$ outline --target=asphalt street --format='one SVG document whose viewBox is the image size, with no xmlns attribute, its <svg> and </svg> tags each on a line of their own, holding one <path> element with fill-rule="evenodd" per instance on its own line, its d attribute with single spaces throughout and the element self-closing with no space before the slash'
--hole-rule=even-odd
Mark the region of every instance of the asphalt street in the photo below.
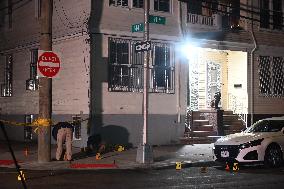
<svg viewBox="0 0 284 189">
<path fill-rule="evenodd" d="M 236 172 L 231 172 L 224 170 L 224 167 L 215 166 L 206 168 L 196 167 L 183 168 L 180 170 L 171 169 L 151 170 L 146 169 L 128 170 L 70 170 L 48 171 L 24 171 L 24 175 L 26 179 L 27 189 L 79 189 L 83 188 L 94 189 L 126 189 L 153 188 L 157 189 L 178 188 L 246 188 L 253 188 L 257 189 L 264 188 L 271 188 L 276 189 L 284 188 L 284 167 L 275 169 L 266 169 L 260 166 L 254 167 L 240 167 L 240 171 Z M 18 189 L 22 188 L 21 182 L 17 180 L 17 173 L 14 169 L 0 168 L 0 189 Z"/>
</svg>

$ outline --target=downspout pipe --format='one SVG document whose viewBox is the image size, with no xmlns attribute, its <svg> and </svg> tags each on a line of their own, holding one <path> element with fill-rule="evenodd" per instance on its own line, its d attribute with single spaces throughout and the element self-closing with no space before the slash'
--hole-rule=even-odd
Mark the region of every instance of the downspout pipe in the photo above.
<svg viewBox="0 0 284 189">
<path fill-rule="evenodd" d="M 251 31 L 250 31 L 251 33 L 254 45 L 254 48 L 251 50 L 250 55 L 250 72 L 251 70 L 250 77 L 250 103 L 250 112 L 251 116 L 250 118 L 251 122 L 250 124 L 252 125 L 254 121 L 254 53 L 256 50 L 258 46 L 257 47 L 257 42 L 255 37 L 253 24 L 253 0 L 251 0 Z"/>
</svg>

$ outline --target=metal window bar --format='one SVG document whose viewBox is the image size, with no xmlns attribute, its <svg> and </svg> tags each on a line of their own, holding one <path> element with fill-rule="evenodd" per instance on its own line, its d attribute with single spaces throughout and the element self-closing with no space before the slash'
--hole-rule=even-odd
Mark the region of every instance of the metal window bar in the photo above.
<svg viewBox="0 0 284 189">
<path fill-rule="evenodd" d="M 272 89 L 274 97 L 275 96 L 280 96 L 278 97 L 284 96 L 284 65 L 284 61 L 282 57 L 273 57 L 272 66 L 272 78 L 273 84 Z"/>
<path fill-rule="evenodd" d="M 30 126 L 24 126 L 24 140 L 27 141 L 31 141 L 33 138 L 32 127 Z M 34 119 L 34 115 L 30 114 L 31 115 L 25 115 L 25 122 L 26 124 L 30 124 L 32 123 Z"/>
<path fill-rule="evenodd" d="M 266 95 L 270 95 L 272 94 L 271 87 L 271 71 L 270 67 L 271 63 L 271 58 L 268 56 L 260 56 L 259 59 L 259 84 L 260 94 Z"/>
<path fill-rule="evenodd" d="M 9 55 L 6 55 L 6 61 L 4 73 L 4 84 L 1 84 L 1 96 L 4 97 L 11 97 L 12 95 L 12 86 L 13 74 L 12 76 L 13 70 L 13 57 L 10 53 Z"/>
<path fill-rule="evenodd" d="M 138 41 L 132 41 L 127 39 L 123 39 L 109 38 L 109 91 L 113 91 L 138 92 L 143 92 L 143 76 L 144 56 L 143 52 L 136 53 L 134 49 L 134 44 Z M 170 51 L 171 47 L 169 44 L 153 43 L 154 48 L 151 52 L 153 55 L 153 60 L 150 64 L 150 88 L 149 92 L 153 92 L 174 93 L 174 67 L 170 64 L 172 64 L 171 58 L 172 56 Z M 159 63 L 154 63 L 156 59 Z M 155 48 L 160 49 L 156 51 L 155 52 Z"/>
<path fill-rule="evenodd" d="M 73 120 L 72 124 L 74 128 L 73 133 L 73 140 L 81 140 L 81 116 L 72 116 L 72 120 Z"/>
<path fill-rule="evenodd" d="M 30 52 L 30 77 L 27 81 L 26 79 L 26 90 L 36 90 L 38 89 L 38 85 L 37 70 L 38 51 L 38 49 L 32 49 Z"/>
<path fill-rule="evenodd" d="M 117 6 L 121 6 L 124 7 L 128 6 L 128 0 L 109 0 L 109 5 Z"/>
</svg>

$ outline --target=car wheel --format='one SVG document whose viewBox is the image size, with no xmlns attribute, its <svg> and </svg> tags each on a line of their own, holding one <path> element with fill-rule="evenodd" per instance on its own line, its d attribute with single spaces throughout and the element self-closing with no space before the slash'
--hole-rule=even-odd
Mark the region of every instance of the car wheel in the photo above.
<svg viewBox="0 0 284 189">
<path fill-rule="evenodd" d="M 275 145 L 269 145 L 267 149 L 266 150 L 264 160 L 265 165 L 268 167 L 279 167 L 282 163 L 283 159 L 282 156 L 282 152 L 279 146 L 274 144 Z"/>
</svg>

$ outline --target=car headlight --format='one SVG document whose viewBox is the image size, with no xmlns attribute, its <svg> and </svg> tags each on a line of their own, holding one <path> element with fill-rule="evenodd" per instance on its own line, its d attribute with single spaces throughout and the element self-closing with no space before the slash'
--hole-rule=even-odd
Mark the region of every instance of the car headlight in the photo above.
<svg viewBox="0 0 284 189">
<path fill-rule="evenodd" d="M 265 139 L 263 138 L 261 139 L 260 139 L 248 142 L 240 145 L 240 149 L 243 149 L 255 146 L 261 145 L 261 142 Z"/>
</svg>

